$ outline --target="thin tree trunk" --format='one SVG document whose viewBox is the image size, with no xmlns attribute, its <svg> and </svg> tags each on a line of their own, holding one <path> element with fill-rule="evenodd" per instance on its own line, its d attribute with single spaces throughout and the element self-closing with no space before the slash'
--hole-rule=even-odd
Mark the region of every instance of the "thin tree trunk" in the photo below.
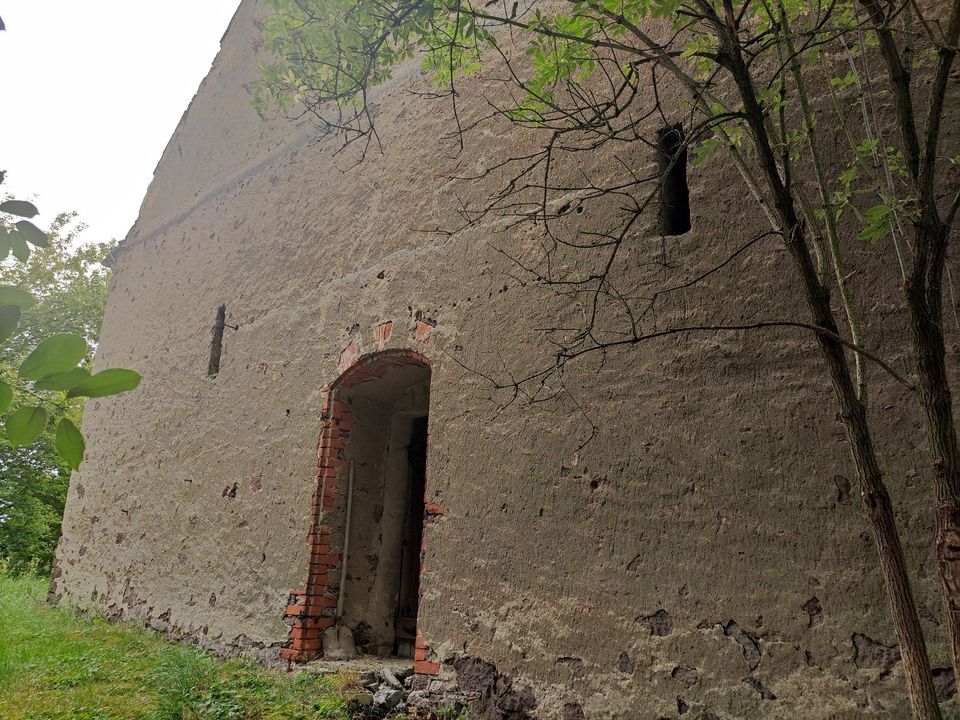
<svg viewBox="0 0 960 720">
<path fill-rule="evenodd" d="M 953 412 L 952 396 L 946 370 L 944 338 L 942 328 L 942 275 L 946 243 L 945 230 L 936 216 L 917 224 L 917 247 L 927 248 L 927 253 L 919 255 L 923 263 L 916 266 L 906 292 L 912 327 L 915 358 L 918 374 L 918 395 L 925 414 L 930 446 L 933 456 L 934 484 L 936 503 L 936 549 L 937 567 L 945 613 L 945 623 L 955 676 L 960 678 L 960 499 L 960 452 Z"/>
<path fill-rule="evenodd" d="M 857 396 L 842 345 L 824 335 L 818 335 L 818 341 L 827 364 L 859 479 L 861 496 L 865 510 L 873 528 L 874 539 L 884 577 L 894 625 L 900 646 L 908 689 L 916 716 L 922 720 L 939 720 L 941 716 L 933 680 L 929 658 L 912 593 L 896 522 L 888 492 L 883 481 L 869 429 L 865 407 Z M 815 274 L 807 254 L 807 263 L 797 257 L 798 265 L 810 264 L 808 269 L 800 269 L 805 281 L 808 302 L 817 325 L 833 333 L 837 332 L 825 289 L 818 292 L 814 286 Z M 794 256 L 804 254 L 794 249 Z"/>
<path fill-rule="evenodd" d="M 859 479 L 862 501 L 871 524 L 889 599 L 893 621 L 899 642 L 909 694 L 916 717 L 922 720 L 940 720 L 941 716 L 925 642 L 911 590 L 909 578 L 889 495 L 883 481 L 869 429 L 865 406 L 858 397 L 842 345 L 825 333 L 817 333 L 817 340 L 826 362 Z M 791 192 L 782 179 L 765 125 L 765 118 L 737 40 L 736 16 L 731 0 L 723 0 L 724 17 L 718 16 L 706 0 L 700 0 L 700 6 L 707 16 L 712 16 L 720 41 L 719 62 L 730 70 L 744 104 L 744 114 L 757 148 L 759 161 L 773 200 L 782 235 L 798 273 L 804 295 L 815 324 L 835 336 L 838 331 L 829 300 L 829 290 L 820 282 L 810 254 L 804 227 L 797 214 Z"/>
<path fill-rule="evenodd" d="M 939 32 L 936 67 L 930 89 L 929 109 L 922 141 L 918 129 L 910 79 L 910 65 L 900 52 L 890 21 L 895 10 L 875 0 L 860 0 L 874 25 L 881 56 L 887 68 L 893 106 L 907 167 L 915 186 L 920 217 L 915 222 L 915 257 L 906 292 L 913 333 L 915 357 L 919 380 L 918 394 L 926 415 L 928 434 L 933 455 L 936 504 L 936 552 L 938 572 L 945 609 L 947 630 L 955 676 L 960 678 L 960 500 L 960 454 L 946 369 L 942 322 L 942 277 L 946 258 L 947 230 L 938 212 L 934 182 L 948 81 L 960 37 L 960 0 L 952 1 L 945 26 L 937 23 Z"/>
</svg>

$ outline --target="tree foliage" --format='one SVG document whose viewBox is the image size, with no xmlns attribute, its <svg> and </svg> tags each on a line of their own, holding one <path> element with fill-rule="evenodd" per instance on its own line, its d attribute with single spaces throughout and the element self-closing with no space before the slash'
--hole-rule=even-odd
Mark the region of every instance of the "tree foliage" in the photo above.
<svg viewBox="0 0 960 720">
<path fill-rule="evenodd" d="M 4 421 L 5 439 L 14 447 L 30 445 L 45 433 L 49 421 L 63 425 L 59 446 L 65 450 L 63 458 L 72 468 L 78 468 L 83 454 L 82 438 L 77 438 L 75 421 L 79 414 L 79 403 L 73 398 L 105 396 L 135 389 L 141 377 L 132 371 L 117 369 L 102 371 L 91 377 L 89 370 L 102 316 L 108 273 L 101 263 L 111 247 L 103 244 L 70 249 L 76 230 L 60 235 L 73 218 L 69 215 L 59 215 L 49 235 L 27 220 L 15 220 L 19 216 L 34 217 L 38 212 L 31 202 L 7 199 L 0 206 L 0 256 L 13 251 L 16 261 L 7 260 L 0 268 L 0 316 L 5 337 L 0 363 L 0 412 L 7 412 Z"/>
<path fill-rule="evenodd" d="M 60 524 L 71 470 L 77 468 L 83 460 L 84 443 L 79 428 L 83 401 L 106 389 L 120 391 L 135 387 L 140 377 L 128 370 L 105 370 L 92 376 L 89 371 L 98 340 L 110 275 L 103 263 L 114 243 L 79 245 L 76 237 L 83 228 L 72 214 L 60 214 L 39 243 L 31 230 L 25 240 L 16 214 L 35 215 L 33 203 L 7 199 L 0 208 L 0 250 L 21 247 L 20 256 L 8 257 L 0 265 L 0 327 L 3 343 L 0 353 L 0 412 L 4 417 L 0 433 L 0 558 L 17 570 L 48 571 L 60 532 Z M 120 383 L 109 383 L 112 373 L 128 373 Z"/>
</svg>

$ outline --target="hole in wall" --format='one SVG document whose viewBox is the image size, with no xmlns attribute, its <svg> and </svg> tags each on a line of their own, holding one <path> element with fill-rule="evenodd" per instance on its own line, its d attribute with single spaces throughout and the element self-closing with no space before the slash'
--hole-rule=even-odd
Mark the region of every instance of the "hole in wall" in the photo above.
<svg viewBox="0 0 960 720">
<path fill-rule="evenodd" d="M 221 304 L 217 311 L 214 325 L 212 329 L 212 337 L 208 367 L 208 376 L 216 376 L 220 370 L 224 330 L 225 326 L 225 304 Z"/>
<path fill-rule="evenodd" d="M 661 233 L 666 236 L 683 235 L 691 229 L 689 200 L 689 191 L 687 181 L 687 151 L 684 133 L 679 123 L 671 127 L 660 128 L 657 133 L 657 163 L 661 178 L 661 190 L 660 217 Z"/>
</svg>

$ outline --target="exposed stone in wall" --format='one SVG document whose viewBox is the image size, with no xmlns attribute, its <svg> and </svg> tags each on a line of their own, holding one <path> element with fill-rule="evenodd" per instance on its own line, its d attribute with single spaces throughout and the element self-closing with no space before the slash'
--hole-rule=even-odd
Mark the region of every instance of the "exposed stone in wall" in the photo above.
<svg viewBox="0 0 960 720">
<path fill-rule="evenodd" d="M 650 635 L 655 636 L 667 636 L 672 632 L 673 626 L 673 622 L 669 613 L 662 609 L 660 609 L 649 615 L 641 617 L 638 621 L 641 626 L 649 631 Z"/>
<path fill-rule="evenodd" d="M 748 676 L 742 681 L 755 690 L 763 700 L 776 700 L 776 695 L 771 692 L 759 679 L 753 676 Z"/>
<path fill-rule="evenodd" d="M 617 661 L 617 669 L 624 674 L 632 674 L 635 668 L 634 664 L 627 652 L 624 651 L 619 654 Z"/>
<path fill-rule="evenodd" d="M 457 656 L 449 662 L 456 679 L 445 680 L 426 675 L 415 675 L 411 680 L 407 703 L 412 707 L 422 710 L 437 710 L 443 708 L 468 708 L 472 720 L 526 720 L 537 707 L 538 703 L 532 689 L 528 687 L 516 689 L 512 679 L 499 673 L 494 664 L 467 656 Z"/>
<path fill-rule="evenodd" d="M 882 676 L 889 674 L 895 665 L 900 662 L 901 657 L 899 647 L 895 645 L 886 645 L 860 633 L 856 633 L 851 637 L 854 650 L 853 664 L 858 668 L 879 669 Z"/>
<path fill-rule="evenodd" d="M 688 688 L 692 687 L 698 683 L 700 679 L 699 672 L 695 668 L 688 666 L 682 665 L 673 668 L 671 672 L 671 677 L 679 681 Z"/>
<path fill-rule="evenodd" d="M 730 620 L 722 625 L 724 634 L 734 640 L 740 646 L 749 669 L 751 671 L 755 670 L 761 661 L 762 655 L 757 637 L 744 630 L 733 620 Z"/>
<path fill-rule="evenodd" d="M 818 598 L 814 596 L 807 601 L 802 607 L 803 611 L 809 615 L 809 627 L 813 627 L 823 622 L 823 608 Z"/>
<path fill-rule="evenodd" d="M 956 681 L 953 668 L 934 668 L 932 672 L 938 699 L 942 702 L 949 700 L 956 695 Z"/>
</svg>

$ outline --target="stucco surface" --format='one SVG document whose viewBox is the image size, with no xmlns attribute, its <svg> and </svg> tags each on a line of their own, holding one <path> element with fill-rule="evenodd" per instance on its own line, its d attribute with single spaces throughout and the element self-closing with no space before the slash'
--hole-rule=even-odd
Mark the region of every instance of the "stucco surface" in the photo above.
<svg viewBox="0 0 960 720">
<path fill-rule="evenodd" d="M 509 405 L 474 368 L 489 376 L 522 375 L 551 361 L 540 329 L 578 318 L 578 308 L 547 288 L 524 282 L 500 250 L 533 259 L 541 250 L 537 229 L 496 218 L 458 233 L 458 207 L 489 195 L 497 181 L 459 181 L 526 147 L 532 138 L 492 122 L 474 132 L 462 154 L 450 139 L 447 107 L 409 93 L 430 86 L 414 64 L 378 93 L 378 123 L 384 146 L 355 167 L 356 149 L 339 154 L 336 141 L 314 143 L 310 125 L 257 114 L 250 106 L 249 83 L 257 78 L 260 4 L 244 0 L 225 38 L 221 52 L 163 155 L 134 228 L 118 252 L 96 365 L 135 367 L 145 378 L 137 392 L 90 402 L 84 417 L 88 457 L 71 483 L 53 593 L 60 602 L 140 619 L 205 644 L 277 647 L 287 640 L 283 616 L 289 590 L 304 584 L 322 386 L 335 380 L 351 342 L 360 355 L 378 349 L 374 327 L 393 322 L 386 348 L 412 348 L 432 359 L 428 499 L 444 509 L 429 529 L 419 627 L 438 658 L 480 657 L 537 694 L 539 718 L 559 718 L 565 703 L 581 703 L 588 719 L 677 717 L 680 697 L 691 716 L 797 718 L 905 717 L 901 669 L 856 668 L 854 634 L 895 644 L 868 524 L 862 515 L 842 429 L 812 337 L 797 330 L 670 336 L 571 367 L 555 401 Z M 638 231 L 617 271 L 631 293 L 681 282 L 710 267 L 763 228 L 763 218 L 730 169 L 717 161 L 690 170 L 693 231 L 668 240 Z M 931 547 L 930 480 L 919 415 L 906 390 L 871 369 L 871 416 L 882 428 L 878 444 L 895 500 L 935 665 L 946 668 Z M 769 238 L 700 285 L 672 295 L 657 318 L 660 324 L 730 323 L 804 316 L 782 245 Z M 851 265 L 866 279 L 860 301 L 868 330 L 894 365 L 908 356 L 904 318 L 895 308 L 898 278 L 885 248 L 852 247 Z M 467 121 L 488 111 L 479 95 L 498 92 L 495 78 L 480 76 L 464 84 L 462 110 Z M 617 209 L 616 201 L 591 201 L 564 221 L 569 228 L 596 229 Z M 206 376 L 211 327 L 221 302 L 228 310 L 221 372 Z M 584 157 L 582 172 L 613 173 L 608 155 Z M 637 168 L 653 162 L 638 149 Z M 750 677 L 777 698 L 767 700 Z"/>
</svg>

